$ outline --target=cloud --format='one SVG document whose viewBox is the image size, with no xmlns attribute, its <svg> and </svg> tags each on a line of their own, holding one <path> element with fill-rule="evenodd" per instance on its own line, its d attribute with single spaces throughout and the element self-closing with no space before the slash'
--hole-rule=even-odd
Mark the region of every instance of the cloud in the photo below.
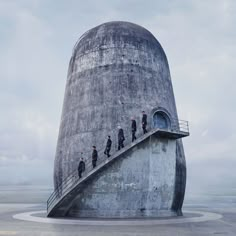
<svg viewBox="0 0 236 236">
<path fill-rule="evenodd" d="M 33 180 L 32 174 L 38 172 L 38 161 L 45 161 L 47 166 L 52 166 L 54 156 L 60 117 L 62 98 L 61 93 L 63 93 L 66 73 L 66 69 L 63 71 L 60 59 L 56 55 L 51 47 L 52 31 L 48 25 L 39 17 L 34 12 L 37 7 L 37 1 L 22 1 L 21 5 L 16 1 L 0 1 L 1 16 L 10 26 L 6 32 L 5 40 L 0 45 L 1 50 L 0 61 L 1 66 L 0 75 L 1 78 L 0 83 L 2 90 L 0 94 L 0 104 L 3 115 L 0 120 L 0 157 L 1 175 L 6 174 L 3 179 L 7 182 L 17 181 L 20 172 L 22 175 L 26 166 L 33 169 L 25 172 L 24 179 Z"/>
</svg>

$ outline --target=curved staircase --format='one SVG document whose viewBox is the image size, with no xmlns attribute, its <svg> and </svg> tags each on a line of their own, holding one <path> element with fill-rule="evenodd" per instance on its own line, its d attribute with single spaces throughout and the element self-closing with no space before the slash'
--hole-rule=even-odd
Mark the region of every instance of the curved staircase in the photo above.
<svg viewBox="0 0 236 236">
<path fill-rule="evenodd" d="M 157 135 L 163 137 L 167 137 L 170 139 L 177 139 L 185 137 L 189 135 L 189 131 L 188 122 L 184 121 L 178 121 L 178 125 L 167 130 L 165 129 L 161 129 L 157 128 L 152 130 L 138 138 L 133 142 L 127 145 L 123 148 L 113 154 L 108 158 L 99 162 L 95 168 L 92 167 L 92 163 L 86 164 L 86 169 L 83 173 L 81 178 L 78 177 L 78 172 L 77 170 L 72 173 L 66 178 L 63 180 L 61 185 L 52 193 L 47 202 L 47 217 L 62 217 L 66 216 L 78 194 L 82 191 L 84 186 L 101 171 L 105 168 L 108 168 L 110 164 L 114 162 L 126 152 L 136 146 L 140 144 L 145 140 L 152 137 L 153 135 Z"/>
</svg>

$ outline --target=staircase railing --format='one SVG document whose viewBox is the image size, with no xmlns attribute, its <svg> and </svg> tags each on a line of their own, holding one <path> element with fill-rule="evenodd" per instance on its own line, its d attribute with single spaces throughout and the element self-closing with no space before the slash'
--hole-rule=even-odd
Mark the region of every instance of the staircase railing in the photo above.
<svg viewBox="0 0 236 236">
<path fill-rule="evenodd" d="M 82 175 L 81 179 L 79 178 L 78 174 L 78 170 L 76 170 L 72 172 L 65 178 L 63 180 L 61 184 L 55 190 L 50 196 L 47 201 L 47 211 L 49 212 L 60 197 L 64 195 L 75 186 L 78 181 L 84 179 L 94 168 L 93 168 L 91 160 L 86 159 L 88 160 L 85 160 L 85 170 L 82 174 Z M 189 133 L 189 125 L 187 121 L 181 120 L 179 120 L 175 119 L 177 120 L 172 120 L 171 125 L 171 126 L 167 128 L 167 131 L 172 132 L 178 132 Z M 98 159 L 97 162 L 97 166 L 107 161 L 107 159 Z M 144 136 L 148 136 L 152 131 L 153 130 L 149 130 L 149 132 Z M 116 152 L 112 154 L 111 153 L 111 159 L 113 154 L 114 156 Z M 142 135 L 138 137 L 136 138 L 138 139 L 143 136 Z M 154 127 L 157 128 L 159 127 Z"/>
</svg>

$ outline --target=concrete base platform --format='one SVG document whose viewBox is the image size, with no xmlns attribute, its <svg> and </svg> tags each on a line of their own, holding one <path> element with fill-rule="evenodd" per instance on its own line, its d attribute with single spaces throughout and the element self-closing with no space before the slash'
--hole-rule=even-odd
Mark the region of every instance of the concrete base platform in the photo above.
<svg viewBox="0 0 236 236">
<path fill-rule="evenodd" d="M 182 236 L 189 235 L 187 236 L 232 235 L 236 236 L 236 206 L 228 207 L 223 207 L 225 206 L 215 208 L 197 207 L 192 206 L 183 208 L 184 217 L 171 217 L 159 219 L 148 219 L 142 220 L 138 219 L 120 220 L 110 220 L 72 219 L 56 219 L 46 218 L 45 206 L 41 205 L 17 204 L 0 204 L 0 235 L 18 235 L 53 236 L 55 235 L 60 236 L 81 235 L 85 236 L 94 235 L 99 236 L 124 235 L 129 236 L 140 235 L 165 236 L 169 235 Z"/>
<path fill-rule="evenodd" d="M 46 215 L 46 211 L 38 211 L 26 212 L 14 215 L 13 216 L 14 219 L 41 223 L 67 225 L 76 225 L 97 226 L 101 226 L 99 225 L 108 226 L 142 226 L 140 225 L 147 226 L 175 224 L 179 224 L 191 222 L 201 222 L 222 219 L 222 214 L 189 210 L 184 212 L 185 217 L 165 217 L 161 218 L 159 217 L 155 219 L 153 218 L 148 218 L 142 219 L 138 218 L 132 219 L 103 219 L 103 220 L 96 218 L 92 219 L 80 218 L 81 219 L 75 218 L 49 218 L 45 217 Z"/>
</svg>

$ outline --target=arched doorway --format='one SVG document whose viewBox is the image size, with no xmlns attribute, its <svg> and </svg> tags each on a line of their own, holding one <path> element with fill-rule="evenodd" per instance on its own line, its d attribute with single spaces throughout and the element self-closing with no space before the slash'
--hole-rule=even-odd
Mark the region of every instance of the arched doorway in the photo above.
<svg viewBox="0 0 236 236">
<path fill-rule="evenodd" d="M 156 128 L 165 129 L 169 129 L 170 127 L 170 120 L 168 116 L 165 112 L 161 111 L 158 111 L 154 113 L 153 118 L 153 127 Z"/>
</svg>

